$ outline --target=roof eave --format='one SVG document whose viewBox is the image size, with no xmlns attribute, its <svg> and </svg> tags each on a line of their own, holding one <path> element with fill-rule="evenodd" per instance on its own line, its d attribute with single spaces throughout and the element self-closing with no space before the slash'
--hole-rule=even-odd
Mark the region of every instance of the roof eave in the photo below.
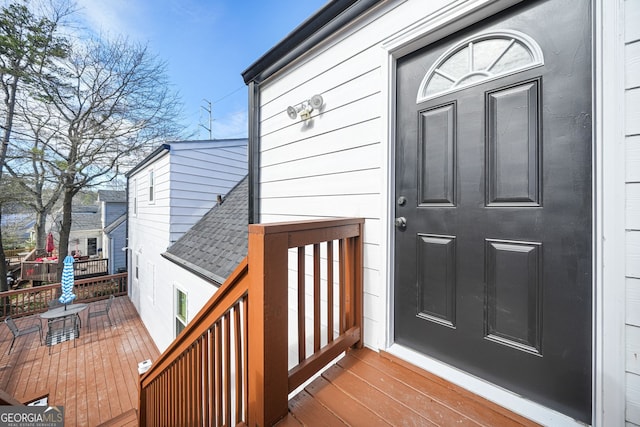
<svg viewBox="0 0 640 427">
<path fill-rule="evenodd" d="M 382 0 L 335 0 L 329 2 L 313 15 L 306 20 L 244 71 L 241 73 L 246 85 L 252 81 L 260 83 L 295 60 L 312 47 L 328 37 L 341 28 L 349 23 Z"/>
<path fill-rule="evenodd" d="M 125 174 L 125 177 L 128 178 L 139 170 L 143 168 L 148 164 L 154 161 L 161 156 L 162 156 L 169 152 L 170 148 L 170 144 L 165 144 L 161 145 L 150 154 L 144 159 Z"/>
<path fill-rule="evenodd" d="M 168 252 L 161 253 L 162 258 L 163 257 L 203 279 L 213 285 L 219 287 L 224 283 L 225 279 L 192 263 L 174 255 Z"/>
</svg>

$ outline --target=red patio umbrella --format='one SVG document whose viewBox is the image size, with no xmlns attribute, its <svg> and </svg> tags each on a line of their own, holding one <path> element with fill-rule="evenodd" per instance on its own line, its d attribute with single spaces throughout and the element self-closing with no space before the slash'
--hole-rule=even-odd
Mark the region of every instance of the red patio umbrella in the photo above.
<svg viewBox="0 0 640 427">
<path fill-rule="evenodd" d="M 50 253 L 55 249 L 54 238 L 51 232 L 48 233 L 45 249 L 48 254 L 52 254 Z"/>
</svg>

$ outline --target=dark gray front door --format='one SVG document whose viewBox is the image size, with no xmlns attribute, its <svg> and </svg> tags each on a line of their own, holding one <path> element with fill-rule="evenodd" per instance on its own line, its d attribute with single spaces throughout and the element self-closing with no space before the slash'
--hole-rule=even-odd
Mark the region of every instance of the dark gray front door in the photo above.
<svg viewBox="0 0 640 427">
<path fill-rule="evenodd" d="M 528 1 L 397 61 L 396 207 L 394 309 L 395 341 L 582 421 L 591 422 L 592 207 L 591 78 L 591 25 L 589 1 Z"/>
</svg>

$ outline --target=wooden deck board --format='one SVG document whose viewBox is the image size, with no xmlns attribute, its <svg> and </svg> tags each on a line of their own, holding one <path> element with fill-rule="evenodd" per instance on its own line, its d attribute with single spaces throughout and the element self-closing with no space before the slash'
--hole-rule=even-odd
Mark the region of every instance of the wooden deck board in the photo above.
<svg viewBox="0 0 640 427">
<path fill-rule="evenodd" d="M 53 405 L 63 405 L 65 409 L 65 426 L 89 426 L 104 423 L 122 414 L 138 409 L 138 381 L 137 364 L 144 359 L 154 360 L 159 356 L 159 352 L 128 297 L 116 297 L 110 313 L 114 325 L 110 327 L 107 318 L 102 316 L 88 320 L 86 311 L 81 314 L 82 324 L 81 332 L 74 349 L 74 341 L 68 341 L 52 346 L 50 356 L 47 347 L 40 344 L 36 333 L 17 338 L 11 354 L 6 355 L 12 337 L 8 328 L 0 327 L 0 388 L 20 400 L 38 394 L 49 393 L 49 402 Z M 36 315 L 15 320 L 19 327 L 26 327 L 40 322 L 46 330 L 45 323 Z M 105 302 L 96 302 L 89 305 L 99 305 Z"/>
<path fill-rule="evenodd" d="M 277 425 L 334 426 L 386 425 L 401 426 L 537 426 L 533 422 L 446 381 L 383 352 L 377 353 L 367 348 L 350 352 L 307 386 L 289 401 L 289 414 Z"/>
</svg>

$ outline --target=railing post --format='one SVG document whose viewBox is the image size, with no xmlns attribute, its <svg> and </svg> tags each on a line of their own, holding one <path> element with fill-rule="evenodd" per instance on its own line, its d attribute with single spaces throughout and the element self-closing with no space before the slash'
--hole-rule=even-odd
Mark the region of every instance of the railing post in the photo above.
<svg viewBox="0 0 640 427">
<path fill-rule="evenodd" d="M 363 224 L 359 224 L 359 231 L 358 236 L 347 239 L 345 259 L 346 292 L 347 296 L 350 300 L 346 305 L 348 311 L 347 315 L 350 325 L 360 328 L 360 341 L 354 346 L 357 348 L 362 348 L 364 335 L 363 326 L 363 252 L 363 229 L 362 231 Z"/>
<path fill-rule="evenodd" d="M 249 347 L 248 365 L 249 399 L 249 426 L 270 426 L 286 415 L 288 410 L 288 321 L 288 237 L 286 233 L 267 234 L 265 225 L 249 225 L 248 247 L 249 271 L 249 290 L 248 305 L 249 323 L 248 327 Z"/>
</svg>

